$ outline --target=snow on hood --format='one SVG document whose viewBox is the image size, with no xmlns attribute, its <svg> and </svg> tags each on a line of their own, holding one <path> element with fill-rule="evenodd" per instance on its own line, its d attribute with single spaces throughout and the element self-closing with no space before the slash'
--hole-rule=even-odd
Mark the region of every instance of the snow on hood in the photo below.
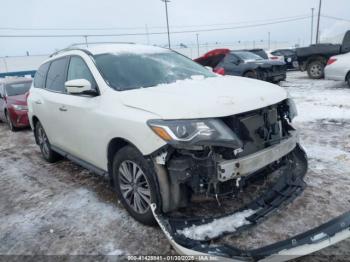
<svg viewBox="0 0 350 262">
<path fill-rule="evenodd" d="M 170 84 L 162 84 L 154 87 L 144 88 L 121 92 L 121 98 L 124 105 L 144 110 L 158 115 L 164 119 L 187 119 L 217 117 L 227 116 L 245 112 L 265 107 L 279 102 L 287 98 L 287 92 L 279 86 L 262 81 L 240 77 L 226 76 L 218 76 L 209 78 L 181 80 Z"/>
</svg>

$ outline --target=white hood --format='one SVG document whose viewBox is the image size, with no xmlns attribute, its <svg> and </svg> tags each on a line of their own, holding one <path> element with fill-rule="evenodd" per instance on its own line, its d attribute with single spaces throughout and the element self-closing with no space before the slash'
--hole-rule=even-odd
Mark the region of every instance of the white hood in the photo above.
<svg viewBox="0 0 350 262">
<path fill-rule="evenodd" d="M 209 78 L 184 80 L 169 84 L 164 84 L 152 87 L 120 92 L 124 105 L 148 111 L 158 115 L 164 119 L 185 119 L 204 118 L 228 116 L 261 108 L 277 103 L 287 98 L 287 92 L 282 88 L 276 85 L 261 81 L 241 77 L 225 76 L 220 76 Z"/>
</svg>

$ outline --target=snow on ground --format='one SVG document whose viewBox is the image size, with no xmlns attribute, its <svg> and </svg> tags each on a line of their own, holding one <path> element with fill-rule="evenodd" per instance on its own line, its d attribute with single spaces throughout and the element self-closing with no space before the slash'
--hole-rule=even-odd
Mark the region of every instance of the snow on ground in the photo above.
<svg viewBox="0 0 350 262">
<path fill-rule="evenodd" d="M 112 190 L 105 179 L 90 173 L 67 160 L 63 160 L 53 164 L 46 163 L 42 158 L 29 130 L 11 133 L 4 124 L 0 124 L 0 255 L 72 255 L 168 255 L 175 254 L 162 232 L 159 228 L 146 227 L 134 221 L 118 202 Z M 289 90 L 291 96 L 295 98 L 299 113 L 296 123 L 301 132 L 301 140 L 308 153 L 310 167 L 306 179 L 308 187 L 296 201 L 264 222 L 260 226 L 243 233 L 240 237 L 227 239 L 232 243 L 242 247 L 256 247 L 268 244 L 314 227 L 348 210 L 350 205 L 350 108 L 350 89 L 343 83 L 321 80 L 309 80 L 305 73 L 290 72 L 286 81 L 281 84 Z M 335 261 L 350 257 L 350 241 L 345 241 L 339 244 L 298 261 Z"/>
<path fill-rule="evenodd" d="M 172 254 L 170 247 L 160 229 L 144 226 L 134 221 L 120 205 L 105 179 L 94 175 L 67 160 L 63 160 L 54 164 L 48 164 L 41 157 L 40 152 L 34 142 L 31 131 L 25 130 L 14 133 L 9 132 L 6 126 L 1 123 L 0 130 L 0 255 L 110 255 L 147 254 Z"/>
<path fill-rule="evenodd" d="M 195 225 L 176 231 L 180 234 L 188 238 L 196 240 L 204 240 L 208 238 L 214 238 L 221 235 L 222 233 L 229 232 L 235 232 L 237 228 L 250 224 L 250 222 L 246 219 L 257 212 L 249 209 L 250 210 L 245 210 L 241 212 L 238 212 L 232 215 L 217 219 L 216 219 L 209 223 L 196 226 Z"/>
<path fill-rule="evenodd" d="M 285 87 L 290 93 L 292 97 L 296 100 L 298 109 L 299 115 L 295 120 L 297 122 L 301 122 L 314 121 L 318 119 L 350 119 L 350 104 L 349 100 L 350 90 L 345 82 L 340 82 L 329 80 L 312 80 L 307 77 L 307 75 L 299 72 L 290 72 L 286 81 L 282 82 L 281 86 Z"/>
</svg>

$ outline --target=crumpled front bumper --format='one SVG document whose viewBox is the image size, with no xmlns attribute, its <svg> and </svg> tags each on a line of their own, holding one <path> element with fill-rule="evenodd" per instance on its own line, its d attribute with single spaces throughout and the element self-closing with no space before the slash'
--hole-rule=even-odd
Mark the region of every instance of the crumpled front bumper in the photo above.
<svg viewBox="0 0 350 262">
<path fill-rule="evenodd" d="M 186 245 L 182 243 L 181 244 L 177 242 L 174 231 L 172 231 L 167 219 L 157 212 L 157 208 L 155 204 L 151 205 L 154 216 L 170 243 L 177 252 L 182 255 L 205 256 L 210 256 L 218 261 L 285 261 L 313 253 L 327 247 L 333 245 L 350 237 L 350 211 L 318 227 L 283 241 L 278 242 L 261 248 L 249 250 L 243 250 L 236 247 L 224 245 L 211 245 L 210 243 L 202 242 L 190 242 Z"/>
<path fill-rule="evenodd" d="M 288 164 L 279 169 L 280 175 L 273 185 L 255 199 L 242 208 L 231 213 L 220 216 L 204 218 L 202 217 L 192 217 L 188 218 L 184 217 L 172 217 L 161 212 L 154 203 L 151 206 L 155 218 L 171 244 L 178 253 L 184 255 L 202 256 L 204 255 L 217 258 L 218 261 L 285 261 L 313 253 L 324 248 L 335 244 L 345 239 L 350 238 L 350 211 L 324 224 L 288 239 L 261 248 L 251 249 L 243 249 L 225 244 L 217 244 L 219 239 L 227 235 L 238 235 L 242 232 L 252 227 L 256 226 L 278 210 L 290 203 L 304 191 L 306 184 L 303 179 L 307 171 L 307 159 L 305 153 L 299 145 L 290 153 Z M 214 228 L 215 234 L 198 235 L 193 233 L 192 229 L 204 228 Z M 244 216 L 244 223 L 230 223 L 243 214 L 248 214 Z M 219 227 L 221 231 L 217 233 Z M 187 234 L 189 229 L 191 234 Z"/>
</svg>

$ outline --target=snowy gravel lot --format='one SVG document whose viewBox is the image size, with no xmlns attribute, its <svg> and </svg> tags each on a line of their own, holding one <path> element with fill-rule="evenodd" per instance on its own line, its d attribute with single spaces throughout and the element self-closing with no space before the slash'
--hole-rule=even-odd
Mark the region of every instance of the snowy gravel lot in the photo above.
<svg viewBox="0 0 350 262">
<path fill-rule="evenodd" d="M 31 130 L 27 130 L 11 133 L 4 123 L 0 124 L 0 255 L 161 255 L 175 254 L 159 228 L 146 227 L 134 221 L 118 203 L 116 198 L 104 179 L 92 174 L 67 160 L 63 160 L 53 164 L 46 163 L 41 157 L 39 148 L 35 145 Z M 229 239 L 241 247 L 265 245 L 314 227 L 350 209 L 350 89 L 344 83 L 322 80 L 310 80 L 304 73 L 290 72 L 286 81 L 281 83 L 295 99 L 299 113 L 295 125 L 300 128 L 302 143 L 308 152 L 310 168 L 306 180 L 309 186 L 301 196 L 291 205 L 261 224 L 261 226 L 243 233 L 243 237 Z M 297 261 L 333 261 L 350 259 L 350 240 Z"/>
</svg>

